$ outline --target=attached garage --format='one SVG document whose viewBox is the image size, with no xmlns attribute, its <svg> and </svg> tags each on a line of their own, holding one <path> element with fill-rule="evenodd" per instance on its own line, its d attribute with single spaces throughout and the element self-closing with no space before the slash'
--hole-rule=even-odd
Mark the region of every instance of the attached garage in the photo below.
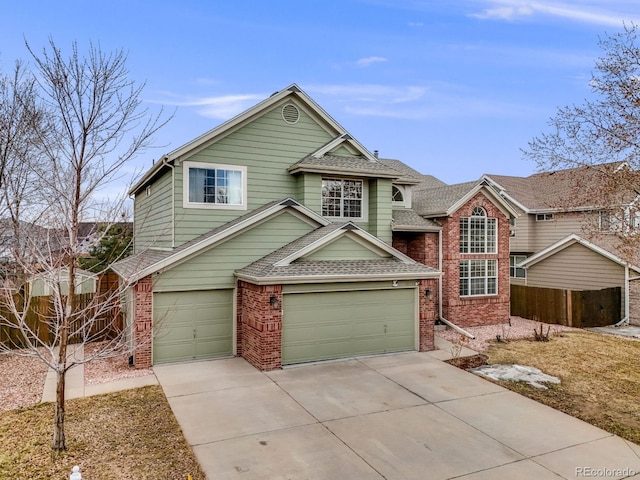
<svg viewBox="0 0 640 480">
<path fill-rule="evenodd" d="M 153 318 L 157 329 L 154 334 L 153 351 L 153 363 L 164 363 L 232 355 L 233 349 L 233 289 L 153 293 Z"/>
<path fill-rule="evenodd" d="M 282 320 L 282 365 L 360 355 L 404 351 L 416 349 L 417 311 L 417 289 L 413 287 L 381 290 L 339 291 L 320 291 L 301 293 L 285 293 L 283 297 Z"/>
</svg>

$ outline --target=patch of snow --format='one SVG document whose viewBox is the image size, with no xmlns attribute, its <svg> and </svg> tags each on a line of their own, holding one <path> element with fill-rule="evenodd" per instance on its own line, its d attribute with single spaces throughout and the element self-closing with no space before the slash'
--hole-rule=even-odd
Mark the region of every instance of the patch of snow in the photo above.
<svg viewBox="0 0 640 480">
<path fill-rule="evenodd" d="M 548 375 L 536 368 L 528 366 L 524 366 L 515 364 L 511 365 L 505 364 L 495 364 L 482 366 L 475 368 L 469 370 L 470 372 L 499 381 L 520 381 L 528 383 L 535 388 L 548 389 L 543 383 L 560 384 L 560 379 L 556 377 Z"/>
</svg>

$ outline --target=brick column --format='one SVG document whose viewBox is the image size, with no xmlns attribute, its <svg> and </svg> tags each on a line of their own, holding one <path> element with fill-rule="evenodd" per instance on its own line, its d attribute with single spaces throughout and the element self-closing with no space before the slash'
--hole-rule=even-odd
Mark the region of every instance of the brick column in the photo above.
<svg viewBox="0 0 640 480">
<path fill-rule="evenodd" d="M 272 370 L 281 368 L 282 315 L 282 285 L 269 285 L 263 286 L 251 284 L 243 281 L 238 281 L 238 290 L 239 302 L 238 309 L 238 338 L 241 343 L 238 347 L 239 354 L 258 369 L 263 370 Z"/>
<path fill-rule="evenodd" d="M 422 279 L 419 284 L 419 336 L 419 351 L 427 351 L 435 349 L 434 340 L 434 328 L 435 322 L 438 317 L 438 283 L 437 279 Z M 428 295 L 425 293 L 428 289 L 430 293 Z"/>
<path fill-rule="evenodd" d="M 152 330 L 153 326 L 152 309 L 152 291 L 153 287 L 150 275 L 140 280 L 134 285 L 135 303 L 135 312 L 134 337 L 136 350 L 134 352 L 134 363 L 136 368 L 150 368 L 152 365 Z"/>
</svg>

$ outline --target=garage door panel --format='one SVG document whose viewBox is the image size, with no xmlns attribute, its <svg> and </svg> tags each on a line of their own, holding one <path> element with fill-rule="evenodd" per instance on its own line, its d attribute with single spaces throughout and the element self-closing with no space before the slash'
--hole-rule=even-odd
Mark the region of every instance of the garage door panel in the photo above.
<svg viewBox="0 0 640 480">
<path fill-rule="evenodd" d="M 154 338 L 153 361 L 159 363 L 230 355 L 232 351 L 233 321 L 233 290 L 213 290 L 209 291 L 154 293 L 154 320 L 160 322 L 158 331 Z"/>
<path fill-rule="evenodd" d="M 415 289 L 398 289 L 368 291 L 285 294 L 283 314 L 283 363 L 287 364 L 349 356 L 408 350 L 415 349 Z"/>
</svg>

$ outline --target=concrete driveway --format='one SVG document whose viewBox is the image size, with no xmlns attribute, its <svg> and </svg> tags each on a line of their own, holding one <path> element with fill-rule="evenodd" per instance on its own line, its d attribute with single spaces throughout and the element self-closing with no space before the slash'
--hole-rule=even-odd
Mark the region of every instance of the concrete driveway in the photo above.
<svg viewBox="0 0 640 480">
<path fill-rule="evenodd" d="M 263 374 L 240 358 L 153 367 L 184 433 L 209 479 L 442 479 L 459 478 L 468 480 L 493 479 L 626 478 L 640 473 L 640 447 L 585 423 L 528 399 L 440 361 L 429 353 L 414 352 L 294 367 Z"/>
</svg>

